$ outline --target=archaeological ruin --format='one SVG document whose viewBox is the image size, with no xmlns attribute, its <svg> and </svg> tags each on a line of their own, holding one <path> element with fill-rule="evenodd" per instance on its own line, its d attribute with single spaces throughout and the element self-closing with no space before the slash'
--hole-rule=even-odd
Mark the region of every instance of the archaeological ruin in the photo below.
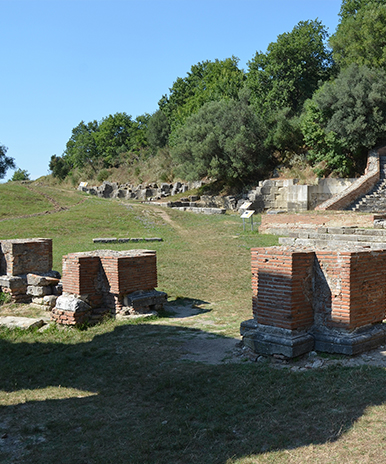
<svg viewBox="0 0 386 464">
<path fill-rule="evenodd" d="M 157 275 L 156 252 L 149 250 L 130 250 L 124 251 L 100 250 L 91 252 L 71 253 L 63 257 L 63 276 L 52 270 L 52 240 L 44 238 L 4 240 L 0 242 L 0 291 L 8 294 L 15 303 L 32 303 L 50 311 L 52 320 L 64 325 L 78 325 L 97 322 L 106 316 L 120 317 L 153 314 L 162 309 L 167 297 L 166 293 L 155 290 L 157 283 Z"/>
</svg>

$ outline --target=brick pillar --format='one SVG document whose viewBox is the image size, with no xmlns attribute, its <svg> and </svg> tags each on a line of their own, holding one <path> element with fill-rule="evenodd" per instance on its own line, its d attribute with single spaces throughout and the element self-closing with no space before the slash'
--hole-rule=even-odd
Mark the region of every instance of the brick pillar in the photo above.
<svg viewBox="0 0 386 464">
<path fill-rule="evenodd" d="M 270 248 L 256 248 L 251 250 L 252 258 L 253 315 L 256 321 L 260 324 L 291 330 L 302 330 L 310 328 L 313 324 L 312 293 L 312 269 L 314 258 L 314 252 L 296 252 L 278 247 Z"/>
<path fill-rule="evenodd" d="M 253 293 L 252 302 L 254 319 L 241 324 L 241 329 L 244 339 L 244 343 L 256 351 L 266 354 L 280 353 L 292 358 L 311 350 L 314 342 L 312 336 L 305 332 L 312 327 L 313 321 L 312 294 L 312 272 L 315 256 L 313 252 L 298 252 L 282 247 L 272 247 L 270 248 L 256 248 L 251 250 L 252 272 L 252 289 Z"/>
</svg>

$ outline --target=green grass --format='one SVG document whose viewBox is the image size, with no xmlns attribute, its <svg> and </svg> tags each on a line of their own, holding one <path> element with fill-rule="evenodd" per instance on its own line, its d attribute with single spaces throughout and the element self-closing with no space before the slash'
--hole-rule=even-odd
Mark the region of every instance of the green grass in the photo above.
<svg viewBox="0 0 386 464">
<path fill-rule="evenodd" d="M 136 203 L 130 204 L 84 196 L 74 191 L 62 191 L 55 197 L 59 204 L 71 206 L 67 211 L 0 222 L 0 239 L 44 236 L 53 238 L 54 268 L 60 271 L 62 254 L 96 249 L 92 237 L 162 237 L 164 242 L 117 244 L 106 244 L 104 248 L 117 249 L 147 247 L 157 250 L 159 289 L 167 292 L 173 306 L 197 306 L 198 315 L 178 319 L 166 313 L 159 318 L 126 323 L 111 320 L 87 330 L 53 327 L 43 332 L 0 329 L 0 463 L 99 463 L 161 464 L 212 463 L 230 464 L 318 462 L 322 463 L 385 462 L 386 444 L 385 439 L 386 393 L 382 386 L 386 377 L 384 369 L 336 367 L 302 372 L 271 368 L 267 363 L 249 363 L 210 365 L 181 359 L 186 341 L 208 334 L 226 338 L 237 336 L 240 322 L 251 317 L 250 247 L 276 245 L 278 238 L 242 230 L 242 222 L 237 215 L 205 216 Z M 18 313 L 24 309 L 22 305 L 9 307 L 6 311 Z M 45 205 L 36 205 L 36 212 L 45 211 Z M 54 197 L 55 189 L 50 187 L 49 196 Z M 0 191 L 5 195 L 7 185 Z"/>
</svg>

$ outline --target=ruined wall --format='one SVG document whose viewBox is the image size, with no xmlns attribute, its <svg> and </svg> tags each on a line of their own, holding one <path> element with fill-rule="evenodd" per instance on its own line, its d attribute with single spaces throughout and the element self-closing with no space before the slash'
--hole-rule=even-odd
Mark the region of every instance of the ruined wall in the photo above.
<svg viewBox="0 0 386 464">
<path fill-rule="evenodd" d="M 62 278 L 63 290 L 63 296 L 59 298 L 52 314 L 53 319 L 62 324 L 78 324 L 100 320 L 104 315 L 125 316 L 143 314 L 161 310 L 167 297 L 166 293 L 156 291 L 157 277 L 156 252 L 151 250 L 130 250 L 124 251 L 99 250 L 91 252 L 74 253 L 63 256 L 63 274 Z"/>
<path fill-rule="evenodd" d="M 40 238 L 26 239 L 2 240 L 0 243 L 0 275 L 10 275 L 15 276 L 30 273 L 44 273 L 52 270 L 52 239 Z"/>
<path fill-rule="evenodd" d="M 253 329 L 247 336 L 256 343 L 259 349 L 269 353 L 281 352 L 289 357 L 298 355 L 311 349 L 308 337 L 303 348 L 298 346 L 295 353 L 293 348 L 294 342 L 299 333 L 309 334 L 314 338 L 315 348 L 325 351 L 353 354 L 369 349 L 386 342 L 386 330 L 382 322 L 386 317 L 386 250 L 341 251 L 323 250 L 296 250 L 284 247 L 271 247 L 251 249 L 252 275 L 252 306 L 254 322 L 248 321 L 242 324 L 242 331 Z M 277 330 L 281 330 L 281 338 L 276 336 Z M 270 338 L 267 333 L 276 334 Z"/>
<path fill-rule="evenodd" d="M 280 229 L 286 233 L 290 230 L 307 229 L 314 229 L 318 226 L 323 227 L 348 227 L 352 226 L 366 228 L 373 228 L 374 224 L 374 214 L 360 214 L 352 212 L 339 212 L 333 211 L 329 212 L 317 212 L 301 213 L 261 214 L 261 224 L 259 227 L 259 232 L 266 233 L 275 233 L 280 235 Z"/>
</svg>

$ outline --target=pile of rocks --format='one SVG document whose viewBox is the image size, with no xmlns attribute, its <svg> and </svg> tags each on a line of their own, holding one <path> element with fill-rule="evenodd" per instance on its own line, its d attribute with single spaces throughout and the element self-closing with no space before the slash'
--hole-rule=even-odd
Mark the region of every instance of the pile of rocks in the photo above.
<svg viewBox="0 0 386 464">
<path fill-rule="evenodd" d="M 32 304 L 40 305 L 44 307 L 48 310 L 54 309 L 58 296 L 62 295 L 62 285 L 60 281 L 60 275 L 56 270 L 42 275 L 29 273 L 26 277 L 27 285 L 26 294 L 31 297 Z"/>
</svg>

